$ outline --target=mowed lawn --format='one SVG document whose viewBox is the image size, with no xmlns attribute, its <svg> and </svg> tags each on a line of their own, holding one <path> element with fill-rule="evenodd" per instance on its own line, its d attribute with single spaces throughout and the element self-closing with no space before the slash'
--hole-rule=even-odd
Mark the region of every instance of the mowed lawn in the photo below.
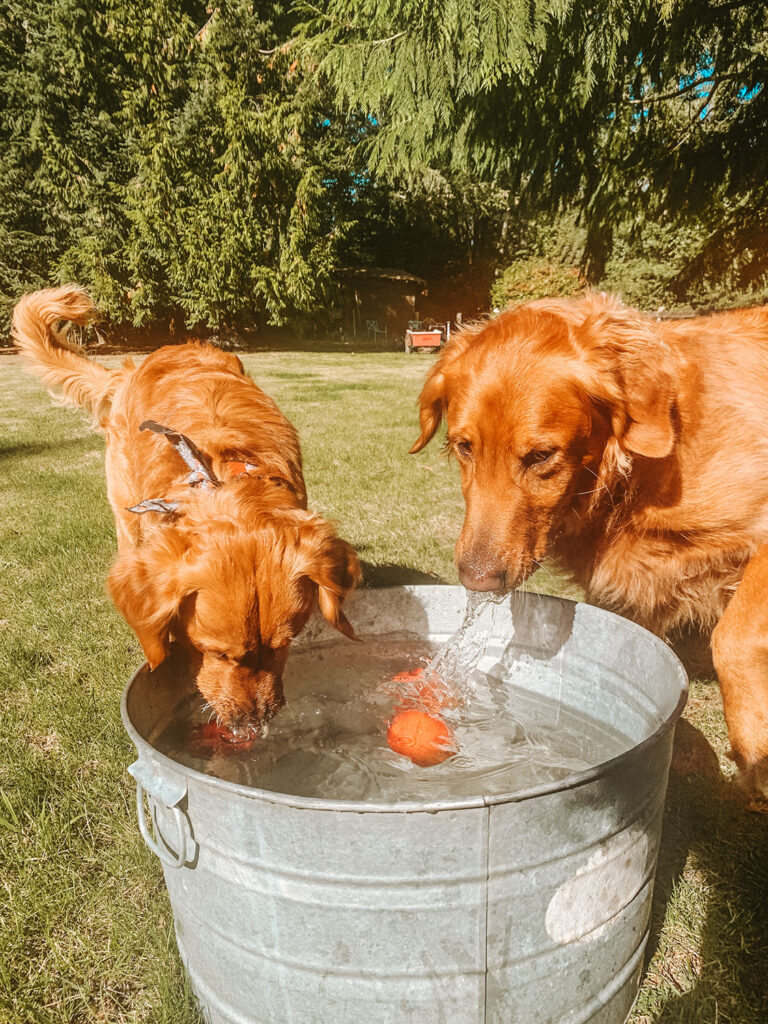
<svg viewBox="0 0 768 1024">
<path fill-rule="evenodd" d="M 104 579 L 116 546 L 111 515 L 105 498 L 102 437 L 90 431 L 82 413 L 55 407 L 14 356 L 0 359 L 0 989 L 0 1024 L 63 1024 L 73 1022 L 196 1024 L 199 1019 L 175 951 L 172 921 L 159 863 L 145 848 L 136 828 L 133 780 L 125 773 L 134 753 L 120 723 L 119 702 L 124 683 L 142 659 L 138 644 L 105 596 Z M 632 1024 L 768 1024 L 768 819 L 748 811 L 733 790 L 718 688 L 707 679 L 694 681 L 671 777 L 648 965 Z M 451 550 L 463 517 L 457 469 L 440 456 L 437 443 L 413 458 L 406 453 L 417 433 L 416 396 L 430 358 L 402 354 L 301 353 L 251 354 L 244 359 L 250 372 L 293 421 L 302 436 L 310 507 L 333 519 L 362 555 L 368 584 L 434 580 L 455 581 Z M 540 572 L 533 584 L 556 592 L 566 589 L 556 576 Z"/>
</svg>

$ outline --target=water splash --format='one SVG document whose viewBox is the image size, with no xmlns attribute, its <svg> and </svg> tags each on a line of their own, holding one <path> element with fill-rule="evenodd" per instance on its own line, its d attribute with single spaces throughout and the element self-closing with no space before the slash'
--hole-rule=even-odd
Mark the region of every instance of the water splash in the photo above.
<svg viewBox="0 0 768 1024">
<path fill-rule="evenodd" d="M 463 621 L 425 670 L 424 679 L 430 685 L 440 687 L 457 702 L 465 704 L 471 700 L 473 693 L 472 678 L 484 654 L 493 632 L 497 610 L 507 597 L 505 593 L 488 593 L 467 591 L 467 602 Z"/>
</svg>

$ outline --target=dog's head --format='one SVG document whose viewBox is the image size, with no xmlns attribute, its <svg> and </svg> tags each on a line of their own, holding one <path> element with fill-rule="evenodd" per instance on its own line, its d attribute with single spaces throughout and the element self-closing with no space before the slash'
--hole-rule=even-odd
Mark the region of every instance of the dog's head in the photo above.
<svg viewBox="0 0 768 1024">
<path fill-rule="evenodd" d="M 603 296 L 589 296 L 579 301 L 550 300 L 518 307 L 479 327 L 467 329 L 452 341 L 429 374 L 420 396 L 421 435 L 410 451 L 417 452 L 428 443 L 445 415 L 447 422 L 447 447 L 459 460 L 467 515 L 456 547 L 456 562 L 463 585 L 476 590 L 505 590 L 519 585 L 536 567 L 568 513 L 604 488 L 607 466 L 628 468 L 634 455 L 660 460 L 670 455 L 675 443 L 675 375 L 673 358 L 651 322 Z"/>
<path fill-rule="evenodd" d="M 329 523 L 303 510 L 283 509 L 255 519 L 245 526 L 241 522 L 209 521 L 202 530 L 192 520 L 156 530 L 143 545 L 120 555 L 110 571 L 108 586 L 115 604 L 137 636 L 152 669 L 167 657 L 172 637 L 189 649 L 197 668 L 196 680 L 199 691 L 215 711 L 221 723 L 233 727 L 266 720 L 283 705 L 282 675 L 290 643 L 303 628 L 315 604 L 336 629 L 354 639 L 354 632 L 341 607 L 361 574 L 353 547 L 338 537 Z"/>
</svg>

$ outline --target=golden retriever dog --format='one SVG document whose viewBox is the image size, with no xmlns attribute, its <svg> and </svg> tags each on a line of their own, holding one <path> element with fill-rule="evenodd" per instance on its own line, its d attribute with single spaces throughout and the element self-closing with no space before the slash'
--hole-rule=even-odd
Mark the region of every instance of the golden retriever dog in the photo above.
<svg viewBox="0 0 768 1024">
<path fill-rule="evenodd" d="M 455 336 L 427 377 L 420 397 L 420 436 L 411 451 L 424 448 L 446 416 L 448 450 L 459 460 L 466 515 L 454 554 L 462 583 L 473 590 L 505 590 L 518 586 L 550 555 L 582 584 L 589 600 L 622 613 L 664 636 L 689 623 L 713 630 L 712 645 L 732 750 L 745 782 L 764 795 L 768 790 L 768 308 L 724 313 L 696 319 L 658 322 L 623 306 L 615 297 L 593 294 L 572 300 L 544 300 L 521 305 Z"/>
<path fill-rule="evenodd" d="M 83 325 L 97 316 L 87 293 L 74 285 L 28 294 L 15 306 L 12 335 L 26 364 L 65 403 L 85 408 L 105 435 L 107 492 L 115 516 L 119 554 L 109 574 L 108 586 L 116 606 L 136 634 L 152 669 L 166 659 L 173 638 L 188 650 L 199 690 L 225 727 L 240 728 L 268 719 L 283 703 L 282 676 L 289 645 L 303 627 L 316 603 L 329 622 L 346 635 L 355 636 L 342 610 L 343 600 L 361 575 L 355 551 L 324 520 L 308 511 L 298 435 L 271 399 L 251 381 L 237 357 L 201 343 L 162 347 L 137 365 L 130 359 L 111 370 L 81 355 L 58 327 L 63 321 Z"/>
</svg>

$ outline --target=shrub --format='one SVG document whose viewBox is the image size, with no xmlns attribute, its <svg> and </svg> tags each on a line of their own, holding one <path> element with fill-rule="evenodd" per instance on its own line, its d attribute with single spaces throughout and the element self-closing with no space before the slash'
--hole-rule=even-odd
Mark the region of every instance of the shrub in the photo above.
<svg viewBox="0 0 768 1024">
<path fill-rule="evenodd" d="M 531 256 L 517 259 L 506 268 L 494 282 L 491 289 L 491 302 L 494 308 L 503 308 L 511 304 L 523 302 L 554 295 L 567 296 L 577 294 L 587 286 L 577 266 L 562 263 L 541 256 Z"/>
</svg>

